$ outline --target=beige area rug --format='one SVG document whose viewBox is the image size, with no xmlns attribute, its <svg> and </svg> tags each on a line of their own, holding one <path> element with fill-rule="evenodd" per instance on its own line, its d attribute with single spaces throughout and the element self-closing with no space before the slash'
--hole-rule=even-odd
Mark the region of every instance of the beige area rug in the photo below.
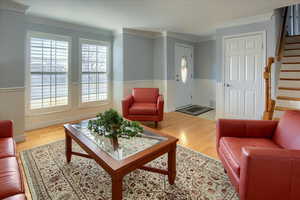
<svg viewBox="0 0 300 200">
<path fill-rule="evenodd" d="M 70 164 L 66 164 L 64 152 L 65 148 L 64 140 L 53 143 L 25 151 L 21 152 L 21 158 L 24 168 L 27 180 L 33 200 L 107 200 L 111 199 L 111 178 L 94 160 L 73 156 Z M 239 200 L 226 175 L 220 162 L 211 158 L 207 157 L 200 153 L 178 146 L 177 151 L 177 175 L 175 185 L 169 185 L 168 181 L 166 176 L 141 170 L 137 170 L 125 176 L 123 186 L 123 199 L 128 200 Z M 165 168 L 167 167 L 167 156 L 165 155 L 149 163 L 150 166 Z M 80 147 L 74 144 L 73 147 L 77 151 L 81 151 Z"/>
</svg>

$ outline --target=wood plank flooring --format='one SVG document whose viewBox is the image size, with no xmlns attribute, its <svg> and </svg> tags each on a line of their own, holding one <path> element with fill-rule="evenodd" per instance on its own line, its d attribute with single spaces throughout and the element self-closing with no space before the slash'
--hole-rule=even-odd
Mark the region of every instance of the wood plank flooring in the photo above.
<svg viewBox="0 0 300 200">
<path fill-rule="evenodd" d="M 166 113 L 164 121 L 159 124 L 158 130 L 159 130 L 167 134 L 173 135 L 179 139 L 179 144 L 186 147 L 200 152 L 216 159 L 218 159 L 217 153 L 215 147 L 215 121 L 209 120 L 180 113 L 176 112 L 172 112 L 170 113 Z M 17 151 L 19 152 L 56 141 L 64 139 L 65 136 L 64 131 L 63 124 L 56 125 L 26 132 L 26 141 L 17 144 Z M 25 180 L 25 190 L 28 200 L 32 200 L 29 190 L 28 186 Z M 144 125 L 154 127 L 154 123 L 144 123 Z"/>
<path fill-rule="evenodd" d="M 170 113 L 166 113 L 164 121 L 159 124 L 158 130 L 173 136 L 179 138 L 179 144 L 192 149 L 203 153 L 207 155 L 212 157 L 217 158 L 217 154 L 215 148 L 215 122 L 213 121 L 200 118 L 176 112 L 172 112 Z M 63 124 L 59 124 L 53 126 L 26 132 L 26 141 L 17 144 L 17 148 L 18 152 L 38 146 L 50 143 L 59 140 L 64 139 L 64 131 Z M 153 123 L 144 123 L 145 125 L 153 127 Z"/>
</svg>

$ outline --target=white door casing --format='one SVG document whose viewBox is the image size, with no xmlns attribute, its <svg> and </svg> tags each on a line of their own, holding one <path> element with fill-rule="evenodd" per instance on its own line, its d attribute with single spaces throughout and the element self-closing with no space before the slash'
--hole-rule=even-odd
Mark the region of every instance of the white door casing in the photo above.
<svg viewBox="0 0 300 200">
<path fill-rule="evenodd" d="M 177 43 L 175 45 L 175 98 L 175 109 L 187 106 L 192 104 L 192 94 L 193 72 L 193 48 L 194 47 L 186 45 Z"/>
<path fill-rule="evenodd" d="M 265 32 L 260 32 L 258 33 L 244 34 L 244 35 L 228 37 L 224 38 L 223 46 L 224 54 L 224 70 L 223 68 L 224 75 L 223 79 L 224 89 L 224 100 L 223 104 L 224 112 L 223 116 L 227 118 L 250 119 L 260 119 L 262 115 L 264 98 L 263 88 L 263 72 L 265 57 Z"/>
</svg>

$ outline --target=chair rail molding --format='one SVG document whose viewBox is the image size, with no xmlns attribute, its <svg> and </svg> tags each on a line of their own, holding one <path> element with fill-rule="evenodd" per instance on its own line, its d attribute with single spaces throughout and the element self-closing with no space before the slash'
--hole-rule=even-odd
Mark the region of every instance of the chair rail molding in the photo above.
<svg viewBox="0 0 300 200">
<path fill-rule="evenodd" d="M 0 93 L 15 92 L 24 92 L 25 91 L 25 87 L 10 87 L 8 88 L 0 88 Z"/>
</svg>

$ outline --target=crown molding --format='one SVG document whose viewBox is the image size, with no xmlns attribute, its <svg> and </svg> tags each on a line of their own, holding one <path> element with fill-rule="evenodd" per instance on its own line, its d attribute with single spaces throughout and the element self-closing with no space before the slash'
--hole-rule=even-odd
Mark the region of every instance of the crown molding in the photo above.
<svg viewBox="0 0 300 200">
<path fill-rule="evenodd" d="M 26 12 L 29 8 L 29 6 L 19 3 L 16 2 L 12 0 L 1 0 L 0 3 L 0 10 L 5 10 L 12 11 L 20 13 L 26 13 Z"/>
<path fill-rule="evenodd" d="M 38 16 L 30 14 L 28 14 L 26 19 L 27 21 L 28 22 L 32 24 L 39 24 L 53 26 L 66 29 L 77 31 L 86 32 L 96 34 L 100 34 L 104 36 L 111 37 L 111 39 L 113 35 L 113 31 L 111 30 L 106 29 L 102 28 L 93 27 L 82 24 L 78 24 L 70 22 L 49 18 L 42 16 Z"/>
<path fill-rule="evenodd" d="M 175 39 L 182 40 L 190 42 L 195 43 L 199 40 L 199 37 L 197 36 L 187 34 L 175 32 L 168 31 L 165 33 L 167 37 L 173 38 Z"/>
<path fill-rule="evenodd" d="M 198 41 L 198 43 L 201 42 L 209 41 L 214 40 L 216 40 L 216 36 L 214 32 L 213 34 L 205 36 L 201 36 Z"/>
<path fill-rule="evenodd" d="M 194 43 L 198 43 L 200 42 L 212 40 L 216 40 L 216 38 L 215 33 L 211 33 L 204 35 L 198 35 L 182 33 L 174 32 L 170 32 L 168 31 L 164 34 L 168 37 L 170 37 L 172 38 L 186 41 Z"/>
<path fill-rule="evenodd" d="M 247 17 L 231 20 L 222 24 L 217 26 L 216 29 L 219 29 L 231 27 L 244 25 L 256 23 L 267 21 L 272 19 L 272 17 L 274 14 L 274 12 L 270 12 L 265 14 L 253 16 Z"/>
<path fill-rule="evenodd" d="M 162 35 L 162 33 L 160 32 L 149 31 L 141 30 L 127 28 L 123 28 L 122 31 L 123 34 L 127 34 L 139 36 L 151 39 L 155 39 L 155 38 L 163 36 Z"/>
</svg>

